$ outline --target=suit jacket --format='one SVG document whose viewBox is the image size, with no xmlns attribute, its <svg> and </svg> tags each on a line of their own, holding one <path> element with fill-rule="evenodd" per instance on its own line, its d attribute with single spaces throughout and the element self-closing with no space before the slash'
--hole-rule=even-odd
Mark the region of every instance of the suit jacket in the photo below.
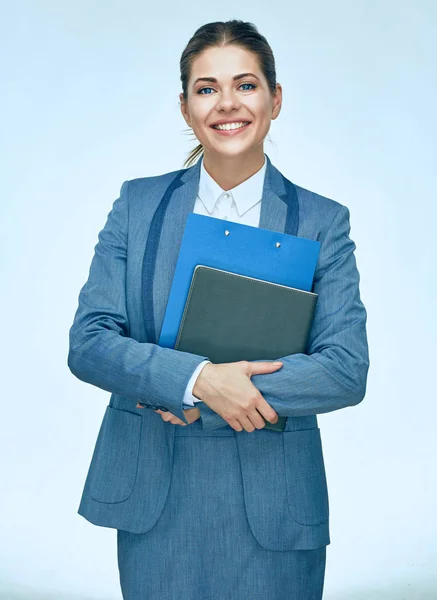
<svg viewBox="0 0 437 600">
<path fill-rule="evenodd" d="M 80 292 L 78 306 L 70 332 L 68 367 L 77 378 L 112 393 L 97 438 L 78 513 L 94 524 L 142 534 L 153 527 L 163 510 L 170 484 L 175 428 L 180 426 L 165 422 L 154 409 L 164 407 L 187 423 L 181 404 L 188 381 L 197 365 L 208 357 L 157 346 L 187 216 L 193 211 L 200 175 L 200 161 L 192 167 L 156 176 L 125 181 L 98 239 L 87 280 Z M 318 301 L 306 353 L 281 357 L 283 367 L 273 373 L 252 376 L 251 380 L 278 415 L 289 417 L 284 433 L 265 430 L 235 432 L 239 454 L 248 522 L 255 537 L 262 546 L 271 550 L 314 549 L 330 543 L 328 493 L 317 414 L 357 405 L 365 396 L 369 360 L 366 332 L 366 312 L 359 295 L 359 275 L 354 254 L 355 244 L 350 238 L 349 210 L 344 205 L 299 187 L 284 177 L 267 158 L 259 227 L 321 241 L 321 248 L 313 285 Z M 213 431 L 229 424 L 202 402 L 198 405 L 204 431 Z M 151 411 L 135 407 L 141 400 Z"/>
</svg>

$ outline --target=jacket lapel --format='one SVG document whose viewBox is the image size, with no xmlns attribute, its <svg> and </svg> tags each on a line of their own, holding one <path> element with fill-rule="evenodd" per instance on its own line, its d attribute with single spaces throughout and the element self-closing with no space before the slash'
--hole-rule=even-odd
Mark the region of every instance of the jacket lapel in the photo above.
<svg viewBox="0 0 437 600">
<path fill-rule="evenodd" d="M 187 218 L 189 214 L 193 212 L 199 185 L 201 160 L 199 160 L 192 167 L 179 171 L 165 191 L 160 200 L 155 198 L 154 205 L 154 212 L 145 248 L 142 272 L 142 293 L 147 342 L 157 343 L 161 328 Z M 299 223 L 299 208 L 295 186 L 282 175 L 272 164 L 266 154 L 267 165 L 263 189 L 259 227 L 268 230 L 297 235 Z"/>
</svg>

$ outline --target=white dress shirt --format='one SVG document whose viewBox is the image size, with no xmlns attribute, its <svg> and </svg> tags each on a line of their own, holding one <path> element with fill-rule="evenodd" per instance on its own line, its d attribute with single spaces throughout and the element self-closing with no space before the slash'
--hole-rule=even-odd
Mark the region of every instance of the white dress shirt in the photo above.
<svg viewBox="0 0 437 600">
<path fill-rule="evenodd" d="M 266 168 L 266 158 L 261 169 L 245 181 L 228 191 L 224 191 L 209 174 L 204 167 L 202 158 L 198 193 L 193 211 L 195 213 L 252 226 L 259 227 L 262 194 L 263 190 Z M 193 387 L 203 367 L 211 361 L 205 360 L 197 366 L 188 383 L 183 400 L 184 408 L 192 407 L 201 400 L 192 394 Z"/>
</svg>

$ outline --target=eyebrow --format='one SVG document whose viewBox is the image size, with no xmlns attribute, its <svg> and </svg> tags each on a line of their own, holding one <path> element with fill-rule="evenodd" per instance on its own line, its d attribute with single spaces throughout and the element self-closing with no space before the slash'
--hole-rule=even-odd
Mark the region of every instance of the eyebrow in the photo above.
<svg viewBox="0 0 437 600">
<path fill-rule="evenodd" d="M 236 81 L 245 77 L 250 76 L 254 77 L 255 78 L 260 81 L 259 77 L 252 73 L 243 73 L 236 75 L 233 77 L 233 81 Z M 193 84 L 193 88 L 197 82 L 202 81 L 213 83 L 217 83 L 217 79 L 213 77 L 199 77 L 201 78 L 197 78 Z"/>
</svg>

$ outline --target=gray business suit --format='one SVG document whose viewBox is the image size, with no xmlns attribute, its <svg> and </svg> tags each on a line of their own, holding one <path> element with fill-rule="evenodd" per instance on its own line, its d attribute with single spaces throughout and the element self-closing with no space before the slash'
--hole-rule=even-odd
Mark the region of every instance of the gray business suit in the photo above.
<svg viewBox="0 0 437 600">
<path fill-rule="evenodd" d="M 349 237 L 349 211 L 345 206 L 292 184 L 272 165 L 268 156 L 259 227 L 318 240 L 322 243 L 313 289 L 319 296 L 307 353 L 282 357 L 283 367 L 274 373 L 252 376 L 252 382 L 278 414 L 289 417 L 285 433 L 262 430 L 236 432 L 204 403 L 198 404 L 202 418 L 185 428 L 165 422 L 151 409 L 162 406 L 186 422 L 182 408 L 183 393 L 195 367 L 207 357 L 156 346 L 187 216 L 193 210 L 199 182 L 199 162 L 190 168 L 124 183 L 98 239 L 87 282 L 79 294 L 79 304 L 70 333 L 69 368 L 80 379 L 111 392 L 83 492 L 79 513 L 92 523 L 118 529 L 120 574 L 125 599 L 166 598 L 253 600 L 318 600 L 322 594 L 325 550 L 330 541 L 328 498 L 320 434 L 316 415 L 359 403 L 364 398 L 369 361 L 366 333 L 366 312 L 359 295 L 359 276 L 354 255 L 355 244 Z M 190 541 L 188 559 L 181 546 L 183 538 Z M 215 537 L 207 537 L 217 524 L 223 525 Z M 151 410 L 136 408 L 139 400 Z"/>
</svg>

